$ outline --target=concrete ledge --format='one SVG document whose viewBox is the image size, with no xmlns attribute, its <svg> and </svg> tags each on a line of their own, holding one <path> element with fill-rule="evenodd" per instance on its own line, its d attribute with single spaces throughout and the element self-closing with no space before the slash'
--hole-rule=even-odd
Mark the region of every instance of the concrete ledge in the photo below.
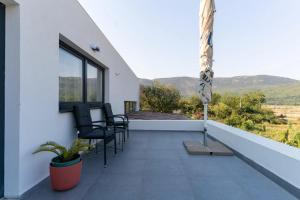
<svg viewBox="0 0 300 200">
<path fill-rule="evenodd" d="M 224 124 L 213 121 L 208 121 L 208 134 L 220 141 L 240 154 L 244 156 L 270 172 L 277 176 L 291 185 L 299 189 L 300 187 L 300 178 L 299 174 L 300 164 L 300 149 L 283 144 L 242 130 L 228 126 Z"/>
<path fill-rule="evenodd" d="M 203 130 L 203 121 L 201 120 L 130 120 L 129 127 L 130 130 L 150 130 L 157 131 L 155 130 L 162 131 L 199 131 Z"/>
</svg>

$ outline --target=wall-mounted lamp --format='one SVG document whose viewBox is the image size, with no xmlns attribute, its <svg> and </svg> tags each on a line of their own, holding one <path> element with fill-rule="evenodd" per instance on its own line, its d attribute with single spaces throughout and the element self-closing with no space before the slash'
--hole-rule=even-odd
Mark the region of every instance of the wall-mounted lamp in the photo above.
<svg viewBox="0 0 300 200">
<path fill-rule="evenodd" d="M 98 46 L 94 45 L 90 45 L 90 48 L 95 52 L 99 52 L 100 50 L 100 48 Z"/>
</svg>

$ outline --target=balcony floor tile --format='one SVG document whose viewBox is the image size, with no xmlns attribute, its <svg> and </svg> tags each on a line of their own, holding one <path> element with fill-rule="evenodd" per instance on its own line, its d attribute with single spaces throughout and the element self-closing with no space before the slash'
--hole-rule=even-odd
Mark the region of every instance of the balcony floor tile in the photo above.
<svg viewBox="0 0 300 200">
<path fill-rule="evenodd" d="M 27 200 L 100 200 L 114 200 L 118 199 L 125 200 L 166 200 L 170 199 L 175 200 L 197 200 L 201 199 L 210 200 L 250 200 L 254 199 L 258 200 L 262 199 L 294 200 L 296 198 L 275 183 L 235 156 L 227 157 L 201 156 L 193 156 L 187 154 L 182 144 L 183 140 L 202 140 L 202 134 L 193 132 L 147 131 L 132 131 L 129 139 L 124 146 L 124 152 L 119 152 L 115 157 L 111 148 L 108 154 L 108 167 L 103 169 L 103 156 L 102 152 L 97 153 L 91 153 L 84 155 L 83 160 L 84 161 L 81 180 L 80 184 L 75 188 L 65 192 L 56 192 L 51 189 L 49 177 L 23 195 L 22 199 Z"/>
</svg>

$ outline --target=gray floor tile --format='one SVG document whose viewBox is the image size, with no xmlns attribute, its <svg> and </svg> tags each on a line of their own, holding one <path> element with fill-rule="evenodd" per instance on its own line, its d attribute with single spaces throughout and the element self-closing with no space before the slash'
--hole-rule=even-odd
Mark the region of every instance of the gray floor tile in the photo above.
<svg viewBox="0 0 300 200">
<path fill-rule="evenodd" d="M 123 187 L 113 186 L 110 187 L 106 186 L 102 186 L 102 185 L 98 183 L 94 185 L 93 185 L 83 198 L 85 200 L 116 200 L 120 199 L 125 200 L 141 200 L 141 193 L 139 192 L 142 190 L 134 186 L 121 186 Z"/>
<path fill-rule="evenodd" d="M 108 167 L 104 169 L 104 173 L 111 174 L 130 174 L 134 175 L 138 174 L 142 175 L 144 168 L 145 164 L 145 160 L 126 160 L 128 161 L 118 160 L 116 158 L 115 162 L 111 163 Z"/>
<path fill-rule="evenodd" d="M 212 181 L 211 177 L 204 177 L 200 178 L 201 177 L 194 179 L 190 182 L 192 182 L 192 186 L 196 199 L 200 199 L 219 200 L 250 200 L 252 199 L 250 195 L 239 185 L 235 182 L 229 179 L 226 180 L 222 179 L 216 179 Z"/>
<path fill-rule="evenodd" d="M 253 176 L 244 177 L 238 180 L 238 181 L 242 188 L 247 191 L 253 199 L 261 200 L 265 199 L 280 200 L 293 200 L 297 199 L 285 190 L 275 183 L 271 181 L 266 177 L 261 174 L 253 174 Z"/>
<path fill-rule="evenodd" d="M 286 191 L 244 162 L 236 157 L 194 156 L 187 154 L 182 144 L 183 140 L 202 140 L 202 135 L 194 132 L 174 132 L 132 131 L 130 139 L 126 141 L 124 148 L 124 152 L 118 151 L 118 155 L 114 155 L 112 148 L 108 152 L 108 168 L 103 168 L 103 155 L 101 144 L 99 147 L 100 152 L 97 154 L 93 152 L 83 156 L 83 165 L 81 181 L 79 185 L 73 189 L 65 192 L 56 192 L 51 189 L 49 178 L 45 180 L 24 195 L 22 199 L 27 200 L 83 200 L 114 200 L 118 199 L 123 200 L 177 200 L 175 199 L 184 200 L 243 200 L 252 199 L 291 200 L 295 198 Z"/>
<path fill-rule="evenodd" d="M 170 160 L 152 159 L 146 161 L 144 171 L 144 175 L 151 176 L 170 175 L 185 175 L 185 173 L 182 165 L 180 160 Z"/>
<path fill-rule="evenodd" d="M 177 151 L 170 150 L 164 149 L 149 149 L 146 154 L 147 154 L 146 157 L 147 160 L 180 160 L 180 156 L 177 152 Z"/>
<path fill-rule="evenodd" d="M 164 175 L 160 175 L 162 176 L 145 176 L 143 181 L 142 199 L 147 200 L 169 200 L 167 199 L 174 200 L 193 200 L 194 198 L 193 191 L 191 187 L 190 188 L 186 177 L 184 176 Z"/>
</svg>

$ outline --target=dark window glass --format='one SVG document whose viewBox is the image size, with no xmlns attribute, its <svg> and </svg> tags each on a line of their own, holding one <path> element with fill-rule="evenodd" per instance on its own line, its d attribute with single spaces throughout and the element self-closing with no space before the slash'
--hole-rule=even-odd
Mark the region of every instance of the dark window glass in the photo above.
<svg viewBox="0 0 300 200">
<path fill-rule="evenodd" d="M 134 101 L 125 101 L 124 104 L 124 110 L 125 114 L 128 113 L 135 112 L 136 110 L 136 102 Z"/>
<path fill-rule="evenodd" d="M 103 74 L 102 70 L 100 70 L 95 66 L 92 65 L 88 63 L 87 66 L 87 101 L 90 102 L 102 102 L 103 94 L 102 88 Z"/>
<path fill-rule="evenodd" d="M 59 50 L 59 101 L 62 102 L 81 102 L 83 99 L 82 89 L 83 87 L 83 81 L 82 72 L 83 60 L 77 57 L 72 54 L 61 48 Z"/>
<path fill-rule="evenodd" d="M 90 60 L 81 54 L 69 47 L 64 43 L 60 41 L 59 56 L 59 108 L 60 112 L 68 112 L 72 111 L 74 106 L 78 103 L 88 103 L 91 108 L 100 108 L 102 105 L 104 97 L 104 69 L 99 65 L 95 64 Z"/>
</svg>

